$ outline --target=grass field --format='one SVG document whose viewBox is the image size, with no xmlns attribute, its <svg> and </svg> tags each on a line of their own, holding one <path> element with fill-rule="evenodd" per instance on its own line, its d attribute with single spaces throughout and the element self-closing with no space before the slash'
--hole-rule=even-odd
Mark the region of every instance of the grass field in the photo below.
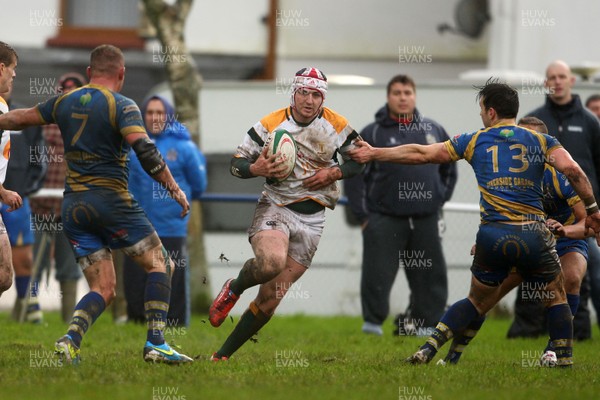
<svg viewBox="0 0 600 400">
<path fill-rule="evenodd" d="M 179 345 L 184 353 L 198 358 L 193 364 L 182 366 L 155 365 L 144 363 L 141 356 L 146 331 L 139 324 L 113 325 L 109 315 L 102 316 L 85 337 L 82 348 L 82 363 L 77 366 L 60 366 L 52 354 L 53 342 L 65 333 L 57 313 L 46 313 L 43 326 L 19 325 L 11 321 L 7 313 L 0 313 L 0 399 L 109 399 L 162 400 L 229 399 L 233 400 L 254 399 L 368 399 L 432 400 L 443 399 L 600 399 L 600 350 L 598 329 L 594 327 L 594 340 L 575 344 L 575 366 L 572 370 L 544 369 L 532 366 L 544 345 L 544 340 L 504 340 L 510 322 L 506 320 L 488 320 L 457 366 L 452 367 L 404 365 L 401 361 L 416 349 L 423 340 L 412 337 L 392 337 L 389 324 L 384 337 L 367 336 L 360 332 L 361 319 L 350 317 L 277 316 L 263 329 L 255 343 L 249 341 L 229 362 L 211 363 L 208 358 L 219 346 L 233 326 L 229 320 L 219 329 L 214 329 L 200 317 L 195 317 L 190 328 L 170 330 L 167 339 Z"/>
</svg>

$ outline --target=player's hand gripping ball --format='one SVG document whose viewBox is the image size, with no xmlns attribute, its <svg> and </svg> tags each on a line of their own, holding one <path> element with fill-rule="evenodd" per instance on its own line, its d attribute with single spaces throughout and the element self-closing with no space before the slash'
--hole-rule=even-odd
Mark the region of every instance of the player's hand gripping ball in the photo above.
<svg viewBox="0 0 600 400">
<path fill-rule="evenodd" d="M 275 154 L 277 155 L 277 160 L 281 160 L 283 161 L 282 165 L 285 166 L 285 170 L 284 177 L 275 180 L 276 182 L 280 182 L 288 178 L 292 173 L 296 163 L 297 153 L 297 146 L 293 136 L 283 129 L 280 129 L 273 132 L 271 139 L 268 144 L 268 156 Z"/>
</svg>

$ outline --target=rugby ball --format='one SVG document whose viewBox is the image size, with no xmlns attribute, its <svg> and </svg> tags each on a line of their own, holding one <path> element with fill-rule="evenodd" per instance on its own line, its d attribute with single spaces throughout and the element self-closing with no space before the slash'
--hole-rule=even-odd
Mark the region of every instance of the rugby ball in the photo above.
<svg viewBox="0 0 600 400">
<path fill-rule="evenodd" d="M 297 153 L 297 148 L 296 143 L 292 135 L 285 130 L 280 129 L 272 132 L 268 146 L 268 155 L 277 155 L 277 159 L 283 161 L 283 164 L 286 168 L 284 177 L 279 179 L 273 179 L 274 181 L 279 182 L 288 178 L 292 173 L 296 163 Z"/>
</svg>

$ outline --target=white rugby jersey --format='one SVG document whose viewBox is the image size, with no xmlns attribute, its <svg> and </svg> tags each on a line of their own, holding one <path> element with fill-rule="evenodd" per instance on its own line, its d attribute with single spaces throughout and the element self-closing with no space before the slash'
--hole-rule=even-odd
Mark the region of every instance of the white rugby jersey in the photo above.
<svg viewBox="0 0 600 400">
<path fill-rule="evenodd" d="M 10 154 L 10 131 L 6 130 L 0 130 L 0 136 L 1 134 L 0 143 L 0 184 L 4 183 L 9 158 Z M 8 111 L 8 106 L 5 100 L 0 96 L 0 114 L 7 113 Z"/>
<path fill-rule="evenodd" d="M 265 182 L 264 193 L 276 204 L 281 206 L 300 201 L 311 199 L 326 207 L 333 209 L 338 201 L 340 194 L 340 189 L 337 181 L 326 187 L 315 191 L 308 190 L 302 184 L 303 180 L 314 175 L 318 170 L 331 167 L 337 164 L 334 158 L 336 150 L 346 159 L 350 158 L 344 155 L 351 145 L 342 149 L 342 146 L 354 131 L 343 116 L 326 107 L 321 112 L 309 125 L 305 126 L 296 123 L 291 114 L 291 108 L 287 107 L 276 111 L 264 117 L 249 130 L 243 141 L 238 147 L 235 157 L 241 157 L 253 162 L 259 157 L 262 150 L 259 139 L 266 144 L 275 130 L 283 129 L 290 133 L 296 141 L 298 154 L 293 172 L 286 180 L 278 183 Z"/>
</svg>

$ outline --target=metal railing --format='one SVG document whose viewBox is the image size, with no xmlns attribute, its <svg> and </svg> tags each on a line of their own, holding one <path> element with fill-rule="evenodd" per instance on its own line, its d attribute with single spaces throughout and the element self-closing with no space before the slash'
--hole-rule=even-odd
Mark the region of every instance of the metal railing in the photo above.
<svg viewBox="0 0 600 400">
<path fill-rule="evenodd" d="M 250 203 L 258 201 L 259 195 L 257 194 L 243 194 L 221 193 L 205 193 L 200 197 L 200 201 L 211 202 L 221 202 Z M 448 202 L 443 207 L 444 211 L 462 212 L 471 213 L 479 213 L 480 209 L 478 204 L 470 203 Z M 44 188 L 30 195 L 31 198 L 38 197 L 62 197 L 63 195 L 64 189 L 50 189 Z M 343 195 L 337 203 L 341 205 L 348 205 L 348 199 Z"/>
</svg>

